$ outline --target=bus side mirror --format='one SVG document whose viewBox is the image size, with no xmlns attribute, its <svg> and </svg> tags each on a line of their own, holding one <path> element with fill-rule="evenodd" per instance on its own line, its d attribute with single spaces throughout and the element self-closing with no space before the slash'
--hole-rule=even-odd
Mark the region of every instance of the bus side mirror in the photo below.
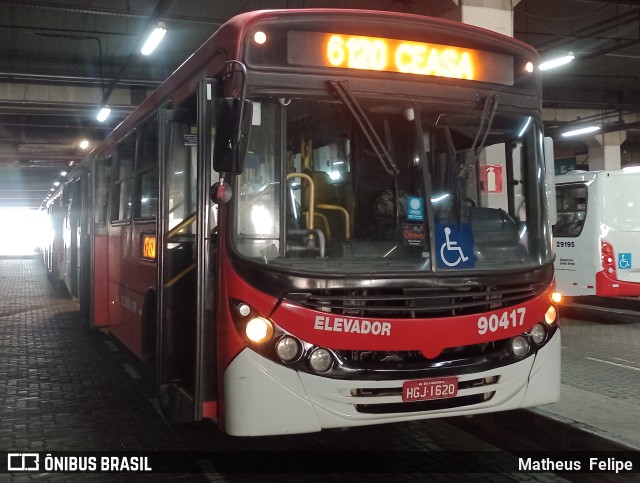
<svg viewBox="0 0 640 483">
<path fill-rule="evenodd" d="M 213 169 L 219 173 L 238 174 L 242 173 L 248 145 L 248 140 L 251 128 L 253 108 L 251 101 L 232 98 L 222 98 L 219 102 L 213 153 Z"/>
</svg>

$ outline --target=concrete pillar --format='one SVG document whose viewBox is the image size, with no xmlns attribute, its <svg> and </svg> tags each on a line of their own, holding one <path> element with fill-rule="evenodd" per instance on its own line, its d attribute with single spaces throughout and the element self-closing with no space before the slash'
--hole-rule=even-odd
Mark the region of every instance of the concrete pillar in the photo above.
<svg viewBox="0 0 640 483">
<path fill-rule="evenodd" d="M 445 15 L 445 17 L 454 20 L 460 21 L 467 24 L 473 25 L 497 32 L 508 36 L 513 37 L 513 9 L 521 0 L 451 0 L 456 4 L 456 8 Z"/>
<path fill-rule="evenodd" d="M 591 139 L 585 141 L 589 149 L 589 155 L 588 162 L 590 171 L 601 170 L 612 170 L 621 168 L 621 153 L 620 146 L 625 141 L 627 136 L 625 131 L 614 132 L 594 135 Z"/>
</svg>

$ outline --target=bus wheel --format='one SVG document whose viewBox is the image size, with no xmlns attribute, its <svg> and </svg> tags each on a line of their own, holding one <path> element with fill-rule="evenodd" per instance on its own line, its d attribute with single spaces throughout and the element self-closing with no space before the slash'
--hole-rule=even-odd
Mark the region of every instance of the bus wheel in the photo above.
<svg viewBox="0 0 640 483">
<path fill-rule="evenodd" d="M 160 408 L 163 416 L 166 421 L 170 423 L 174 422 L 173 417 L 175 402 L 175 398 L 174 393 L 176 389 L 174 384 L 163 384 L 159 386 L 159 398 Z"/>
<path fill-rule="evenodd" d="M 193 421 L 192 413 L 193 401 L 181 387 L 177 384 L 172 382 L 159 385 L 159 399 L 160 407 L 163 417 L 169 424 L 176 423 Z"/>
</svg>

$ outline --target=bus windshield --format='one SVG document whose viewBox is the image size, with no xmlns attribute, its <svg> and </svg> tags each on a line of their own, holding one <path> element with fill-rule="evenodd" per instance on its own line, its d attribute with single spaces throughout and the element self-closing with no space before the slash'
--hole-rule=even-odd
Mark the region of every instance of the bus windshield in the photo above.
<svg viewBox="0 0 640 483">
<path fill-rule="evenodd" d="M 552 259 L 543 179 L 542 136 L 538 121 L 501 107 L 495 98 L 488 98 L 473 109 L 445 103 L 403 103 L 381 99 L 359 99 L 356 108 L 335 100 L 267 98 L 255 98 L 253 123 L 244 172 L 237 177 L 233 244 L 238 254 L 254 261 L 309 272 L 342 273 L 489 270 L 495 271 L 538 266 Z"/>
</svg>

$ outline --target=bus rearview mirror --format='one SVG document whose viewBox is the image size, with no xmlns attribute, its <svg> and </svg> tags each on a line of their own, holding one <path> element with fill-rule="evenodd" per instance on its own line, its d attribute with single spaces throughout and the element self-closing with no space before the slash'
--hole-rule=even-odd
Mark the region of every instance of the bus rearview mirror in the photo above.
<svg viewBox="0 0 640 483">
<path fill-rule="evenodd" d="M 241 174 L 244 166 L 252 120 L 253 107 L 251 101 L 232 98 L 222 98 L 219 102 L 213 153 L 213 169 L 219 173 L 236 174 Z"/>
</svg>

